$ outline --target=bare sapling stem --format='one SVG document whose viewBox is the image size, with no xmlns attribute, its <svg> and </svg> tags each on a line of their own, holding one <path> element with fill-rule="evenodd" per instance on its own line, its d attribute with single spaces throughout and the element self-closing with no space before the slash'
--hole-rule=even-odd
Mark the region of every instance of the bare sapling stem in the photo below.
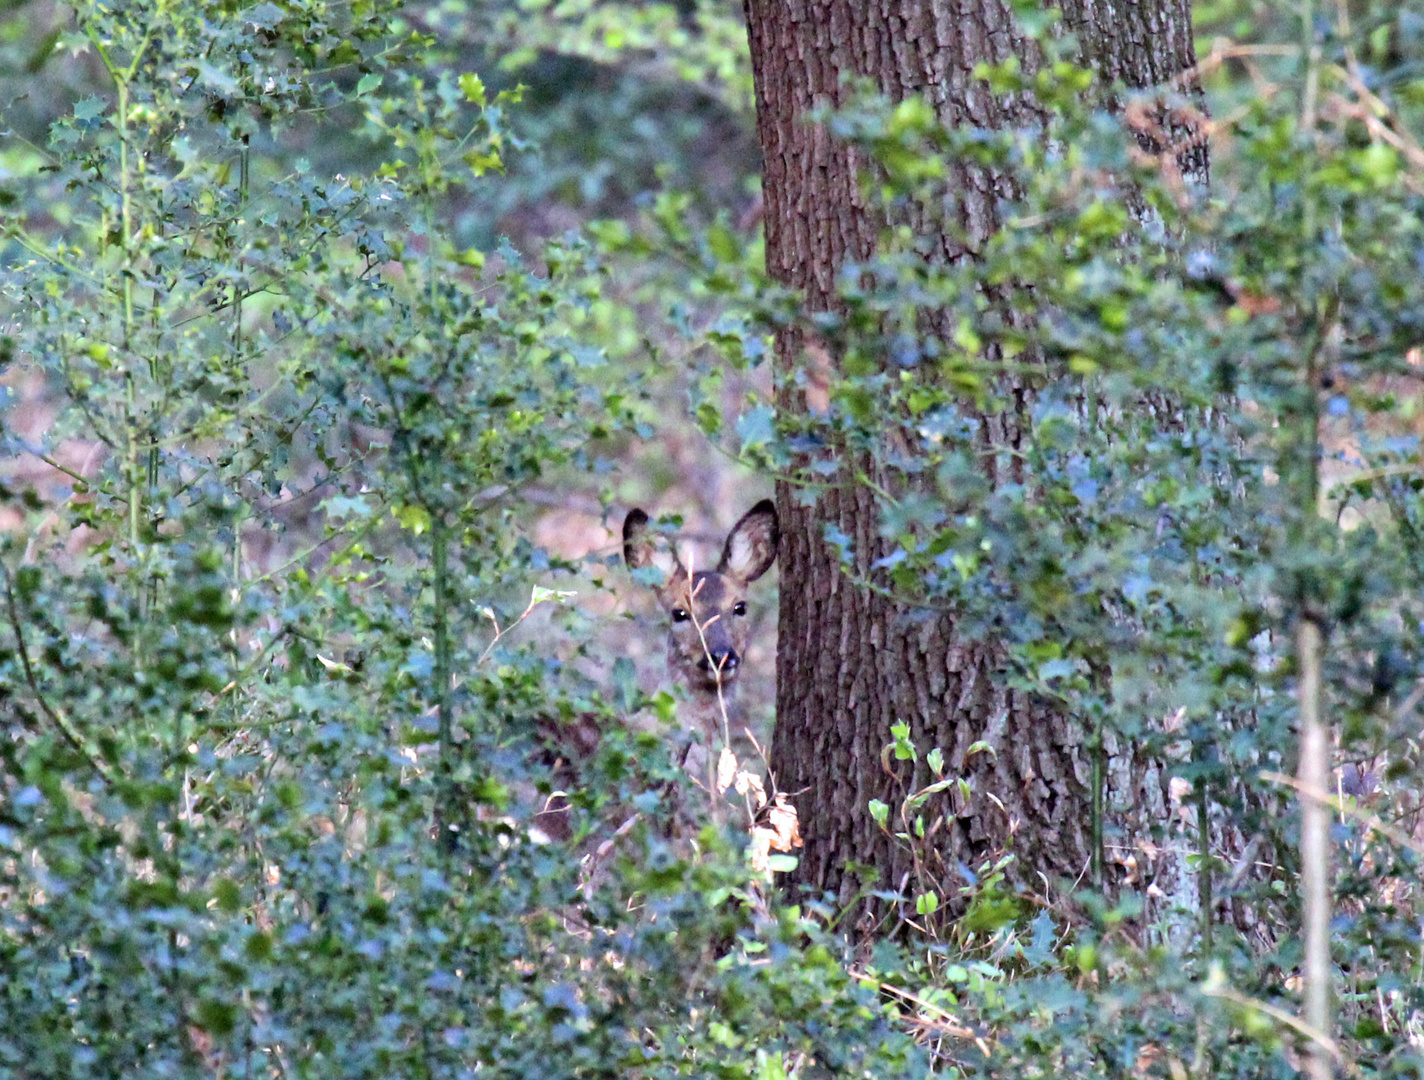
<svg viewBox="0 0 1424 1080">
<path fill-rule="evenodd" d="M 1333 1029 L 1330 994 L 1330 864 L 1329 835 L 1331 820 L 1330 806 L 1317 795 L 1329 791 L 1329 745 L 1327 731 L 1320 714 L 1322 634 L 1318 625 L 1311 617 L 1302 617 L 1297 632 L 1299 674 L 1301 825 L 1301 847 L 1304 959 L 1304 1019 L 1313 1036 L 1308 1053 L 1306 1071 L 1311 1080 L 1329 1080 L 1335 1074 L 1330 1046 Z"/>
<path fill-rule="evenodd" d="M 710 731 L 703 732 L 709 736 L 707 763 L 707 787 L 709 799 L 709 806 L 714 824 L 720 829 L 724 826 L 726 818 L 723 795 L 718 784 L 718 767 L 720 759 L 720 750 L 730 745 L 729 731 L 730 727 L 724 694 L 722 664 L 713 656 L 706 637 L 706 630 L 719 616 L 714 615 L 710 620 L 700 622 L 695 613 L 695 600 L 703 585 L 703 581 L 697 581 L 689 593 L 689 617 L 697 633 L 703 653 L 714 672 L 716 680 L 716 696 L 722 721 L 723 737 L 720 746 L 712 739 Z M 690 555 L 688 565 L 688 581 L 696 581 L 694 559 Z"/>
<path fill-rule="evenodd" d="M 448 528 L 442 512 L 433 514 L 432 545 L 434 588 L 434 628 L 436 696 L 438 715 L 438 785 L 435 821 L 442 849 L 452 851 L 455 845 L 454 823 L 449 819 L 453 808 L 453 780 L 454 772 L 453 721 L 451 697 L 451 645 L 449 629 Z"/>
</svg>

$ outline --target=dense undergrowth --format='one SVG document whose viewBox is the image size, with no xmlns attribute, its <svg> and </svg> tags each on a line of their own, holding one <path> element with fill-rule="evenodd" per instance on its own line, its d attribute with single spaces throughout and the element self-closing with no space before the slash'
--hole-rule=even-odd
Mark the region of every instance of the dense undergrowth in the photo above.
<svg viewBox="0 0 1424 1080">
<path fill-rule="evenodd" d="M 1086 102 L 1087 75 L 1069 63 L 982 73 L 1002 92 L 1038 93 L 1056 110 L 1050 132 L 940 131 L 923 110 L 869 99 L 829 123 L 881 163 L 867 191 L 895 221 L 907 205 L 951 207 L 939 162 L 970 154 L 1021 176 L 1022 202 L 977 261 L 934 266 L 901 229 L 875 263 L 844 274 L 844 314 L 809 326 L 847 360 L 820 416 L 780 415 L 757 389 L 769 331 L 804 315 L 761 278 L 742 224 L 671 191 L 638 208 L 598 184 L 592 203 L 626 216 L 552 242 L 485 244 L 471 207 L 506 207 L 504 160 L 554 114 L 457 62 L 473 22 L 371 2 L 81 4 L 53 41 L 75 86 L 43 137 L 4 140 L 3 350 L 10 396 L 0 512 L 0 1070 L 8 1075 L 541 1076 L 1294 1076 L 1301 1049 L 1295 798 L 1276 775 L 1294 771 L 1300 619 L 1325 630 L 1325 709 L 1338 734 L 1334 935 L 1341 1058 L 1355 1075 L 1417 1075 L 1420 500 L 1416 404 L 1424 299 L 1420 126 L 1424 17 L 1410 4 L 1257 24 L 1264 44 L 1204 48 L 1216 169 L 1210 191 L 1187 190 Z M 887 730 L 886 761 L 924 758 L 940 782 L 872 812 L 921 852 L 925 879 L 904 884 L 907 923 L 861 941 L 818 896 L 779 897 L 747 864 L 743 831 L 666 824 L 702 799 L 677 765 L 669 699 L 650 704 L 627 668 L 591 654 L 592 590 L 616 579 L 603 553 L 581 563 L 535 543 L 532 492 L 591 474 L 611 502 L 640 441 L 694 424 L 741 462 L 811 487 L 864 482 L 844 463 L 876 454 L 908 482 L 883 496 L 883 530 L 899 547 L 870 586 L 956 612 L 1006 642 L 1005 680 L 1064 702 L 1100 747 L 1130 740 L 1156 759 L 1173 810 L 1155 838 L 1189 867 L 1196 891 L 1153 897 L 1146 872 L 1112 897 L 1054 882 L 1050 902 L 1012 890 L 1007 860 L 947 870 L 963 894 L 945 904 L 932 814 L 958 787 L 936 751 Z M 695 86 L 714 126 L 747 107 L 728 16 L 643 5 L 628 46 Z M 975 418 L 1006 408 L 1005 369 L 1033 388 L 1021 446 L 1033 483 L 988 485 Z M 530 34 L 512 64 L 548 63 L 551 46 L 610 63 L 608 4 Z M 575 836 L 547 844 L 528 825 L 554 787 L 567 788 Z M 548 768 L 561 727 L 601 733 L 574 776 Z M 1150 861 L 1105 837 L 1104 858 Z M 983 298 L 1013 292 L 1017 319 Z"/>
</svg>

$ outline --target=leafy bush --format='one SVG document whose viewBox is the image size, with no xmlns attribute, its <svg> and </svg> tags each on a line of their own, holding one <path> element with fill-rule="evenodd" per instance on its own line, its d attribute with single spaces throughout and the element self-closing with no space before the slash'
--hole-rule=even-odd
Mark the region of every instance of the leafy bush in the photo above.
<svg viewBox="0 0 1424 1080">
<path fill-rule="evenodd" d="M 504 186 L 506 152 L 579 108 L 450 66 L 463 40 L 535 76 L 563 50 L 618 87 L 616 115 L 640 116 L 662 97 L 629 72 L 673 73 L 719 99 L 716 124 L 745 112 L 745 67 L 712 7 L 580 5 L 520 36 L 507 14 L 297 0 L 250 5 L 84 5 L 57 36 L 66 87 L 102 79 L 63 105 L 43 142 L 4 143 L 3 357 L 10 366 L 0 549 L 0 896 L 0 1066 L 7 1074 L 594 1075 L 1283 1075 L 1308 1041 L 1294 1021 L 1299 980 L 1298 815 L 1280 775 L 1295 769 L 1302 618 L 1326 630 L 1325 713 L 1339 728 L 1334 939 L 1342 1053 L 1359 1075 L 1418 1076 L 1418 660 L 1421 644 L 1417 387 L 1421 334 L 1420 17 L 1413 4 L 1363 6 L 1305 26 L 1273 11 L 1205 50 L 1202 71 L 1216 125 L 1210 190 L 1184 187 L 1169 158 L 1140 152 L 1038 12 L 1018 6 L 1049 62 L 980 72 L 997 91 L 1039 94 L 1050 120 L 1036 131 L 941 130 L 927 111 L 865 97 L 826 122 L 878 164 L 865 189 L 893 221 L 954 233 L 946 160 L 987 162 L 1016 178 L 1019 199 L 974 261 L 928 260 L 914 228 L 889 229 L 879 257 L 843 273 L 842 313 L 813 319 L 759 276 L 757 244 L 690 194 L 664 190 L 637 216 L 525 252 L 465 246 L 494 228 L 479 216 L 579 179 L 568 165 Z M 1041 906 L 1010 846 L 980 866 L 948 866 L 934 824 L 973 792 L 904 726 L 885 733 L 887 763 L 911 763 L 901 805 L 867 807 L 925 871 L 888 898 L 908 944 L 850 940 L 821 897 L 769 903 L 734 832 L 670 833 L 671 807 L 696 803 L 656 721 L 623 723 L 643 700 L 628 672 L 588 677 L 589 616 L 564 586 L 602 568 L 549 555 L 533 540 L 527 490 L 613 470 L 678 393 L 714 443 L 808 492 L 876 477 L 887 560 L 858 576 L 851 537 L 828 535 L 853 577 L 1005 641 L 1005 681 L 1075 715 L 1094 754 L 1098 861 L 1069 901 Z M 769 334 L 794 323 L 845 358 L 818 415 L 777 411 L 762 372 Z M 529 821 L 567 774 L 548 768 L 549 735 L 571 727 L 602 734 L 581 762 L 568 843 L 543 843 Z M 1135 850 L 1113 834 L 1110 767 L 1124 757 L 1154 771 L 1163 810 Z M 628 167 L 589 181 L 587 203 L 617 208 L 658 169 L 627 146 Z M 1018 409 L 1020 442 L 990 484 L 980 424 Z M 698 126 L 659 116 L 645 144 L 695 145 Z M 677 365 L 614 363 L 646 343 Z M 1169 103 L 1200 133 L 1198 98 Z M 1219 3 L 1204 18 L 1247 18 Z"/>
<path fill-rule="evenodd" d="M 1294 1021 L 1302 960 L 1297 797 L 1298 718 L 1309 678 L 1298 630 L 1309 623 L 1326 634 L 1321 711 L 1338 734 L 1336 790 L 1305 793 L 1330 800 L 1339 873 L 1331 931 L 1345 1060 L 1363 1075 L 1417 1075 L 1416 903 L 1419 606 L 1417 412 L 1421 336 L 1420 17 L 1413 5 L 1365 5 L 1313 14 L 1262 8 L 1258 41 L 1204 45 L 1201 72 L 1210 93 L 1099 91 L 1045 14 L 1021 3 L 1015 13 L 1043 49 L 1042 63 L 981 69 L 993 91 L 1038 97 L 1046 125 L 1030 130 L 944 129 L 920 101 L 886 102 L 869 93 L 823 121 L 872 161 L 861 188 L 886 223 L 876 257 L 841 270 L 837 312 L 810 314 L 742 264 L 720 234 L 662 221 L 666 238 L 740 323 L 820 343 L 782 371 L 783 386 L 823 386 L 823 409 L 749 400 L 737 419 L 700 411 L 708 435 L 786 477 L 808 505 L 834 487 L 859 486 L 874 495 L 885 553 L 867 573 L 851 536 L 827 530 L 847 578 L 923 612 L 952 611 L 960 633 L 1005 644 L 1004 682 L 1073 716 L 1092 755 L 1096 859 L 1081 883 L 1039 883 L 1010 847 L 973 866 L 955 865 L 938 832 L 976 792 L 903 722 L 885 733 L 887 770 L 905 761 L 903 803 L 868 809 L 915 857 L 919 878 L 880 893 L 901 912 L 900 924 L 935 943 L 914 962 L 885 949 L 868 968 L 936 1034 L 944 1067 L 968 1074 L 1286 1075 L 1311 1037 Z M 993 168 L 1016 195 L 991 238 L 966 235 L 951 162 Z M 1209 133 L 1213 162 L 1209 188 L 1182 170 Z M 1146 811 L 1113 797 L 1139 783 L 1160 796 Z M 724 364 L 748 364 L 740 334 L 726 341 Z M 1217 5 L 1217 18 L 1244 18 L 1245 6 Z M 1063 885 L 1072 900 L 1041 907 Z M 726 378 L 709 362 L 706 386 Z"/>
<path fill-rule="evenodd" d="M 598 688 L 514 631 L 532 584 L 575 571 L 529 541 L 520 492 L 561 470 L 607 469 L 609 440 L 637 429 L 638 385 L 610 369 L 589 322 L 605 282 L 597 255 L 575 237 L 534 257 L 455 248 L 446 225 L 462 190 L 498 172 L 514 90 L 492 95 L 475 74 L 443 69 L 386 4 L 265 3 L 243 9 L 196 3 L 83 6 L 59 45 L 106 72 L 104 92 L 75 101 L 42 148 L 11 147 L 3 289 L 10 314 L 5 353 L 26 378 L 13 386 L 7 453 L 28 464 L 30 484 L 6 486 L 0 685 L 4 685 L 0 1064 L 13 1075 L 159 1075 L 262 1071 L 314 1075 L 773 1075 L 795 1056 L 866 1076 L 913 1063 L 913 1047 L 839 964 L 816 922 L 791 912 L 753 920 L 745 859 L 709 833 L 700 854 L 643 822 L 583 865 L 578 847 L 537 843 L 527 824 L 550 785 L 538 738 L 560 719 L 607 711 Z M 602 826 L 603 807 L 637 805 L 653 820 L 679 777 L 661 741 L 603 719 L 608 734 L 588 772 L 602 780 L 578 796 L 584 834 Z M 304 154 L 338 141 L 350 172 L 325 173 Z M 563 593 L 538 584 L 528 608 L 553 604 Z"/>
</svg>

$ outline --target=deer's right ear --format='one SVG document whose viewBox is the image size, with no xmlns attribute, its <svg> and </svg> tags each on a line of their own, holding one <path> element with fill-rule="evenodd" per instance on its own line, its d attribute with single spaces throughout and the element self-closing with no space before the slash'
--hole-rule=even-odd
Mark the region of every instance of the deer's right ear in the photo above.
<svg viewBox="0 0 1424 1080">
<path fill-rule="evenodd" d="M 636 508 L 627 513 L 623 527 L 624 555 L 625 563 L 641 583 L 656 586 L 669 584 L 675 577 L 686 575 L 676 554 L 651 531 L 648 516 L 643 510 Z M 637 572 L 650 569 L 655 568 L 661 575 L 661 581 L 645 579 L 656 575 L 641 575 Z"/>
</svg>

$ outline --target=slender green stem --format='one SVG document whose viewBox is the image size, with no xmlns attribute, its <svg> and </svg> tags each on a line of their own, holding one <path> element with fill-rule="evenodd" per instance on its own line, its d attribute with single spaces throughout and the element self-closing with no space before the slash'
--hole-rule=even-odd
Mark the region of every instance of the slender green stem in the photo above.
<svg viewBox="0 0 1424 1080">
<path fill-rule="evenodd" d="M 1200 778 L 1196 788 L 1197 803 L 1198 851 L 1199 864 L 1198 873 L 1198 903 L 1200 912 L 1202 951 L 1204 956 L 1210 956 L 1213 949 L 1214 922 L 1213 917 L 1213 881 L 1210 842 L 1209 800 L 1207 784 Z"/>
<path fill-rule="evenodd" d="M 1331 997 L 1330 927 L 1332 900 L 1330 854 L 1330 808 L 1323 800 L 1329 789 L 1330 758 L 1329 731 L 1322 715 L 1322 669 L 1324 638 L 1315 605 L 1314 583 L 1302 574 L 1297 600 L 1299 608 L 1296 632 L 1300 805 L 1301 820 L 1300 851 L 1302 908 L 1304 1024 L 1318 1036 L 1308 1045 L 1303 1070 L 1310 1080 L 1331 1080 L 1336 1071 L 1331 1049 L 1334 1033 Z M 1313 543 L 1319 511 L 1320 481 L 1319 453 L 1320 431 L 1318 391 L 1338 312 L 1338 299 L 1331 297 L 1317 306 L 1301 391 L 1301 413 L 1298 418 L 1295 545 L 1302 553 Z M 1315 138 L 1321 58 L 1315 29 L 1313 0 L 1300 0 L 1302 50 L 1306 68 L 1301 120 L 1302 136 Z M 1302 239 L 1307 246 L 1316 243 L 1316 200 L 1307 198 L 1303 206 Z"/>
<path fill-rule="evenodd" d="M 1105 870 L 1104 814 L 1104 803 L 1106 760 L 1102 715 L 1098 714 L 1094 719 L 1093 740 L 1091 750 L 1092 755 L 1091 830 L 1091 874 L 1094 889 L 1100 892 L 1104 888 Z"/>
<path fill-rule="evenodd" d="M 49 249 L 21 227 L 11 224 L 3 228 L 3 235 L 8 239 L 13 240 L 38 259 L 50 265 L 60 268 L 77 279 L 97 286 L 101 281 L 88 269 L 84 268 Z"/>
<path fill-rule="evenodd" d="M 345 546 L 327 561 L 323 570 L 310 573 L 311 582 L 319 581 L 329 568 L 341 564 L 382 521 L 388 502 L 383 499 L 372 511 L 370 517 L 351 537 Z M 251 580 L 254 585 L 278 579 L 290 568 L 301 565 L 324 546 L 342 534 L 337 533 L 311 545 L 274 569 Z"/>
<path fill-rule="evenodd" d="M 131 551 L 137 556 L 139 550 L 142 489 L 139 472 L 138 389 L 133 369 L 132 220 L 132 198 L 130 186 L 128 139 L 129 90 L 127 83 L 111 69 L 117 80 L 117 114 L 115 121 L 119 138 L 120 173 L 119 182 L 121 205 L 120 240 L 123 256 L 121 265 L 122 321 L 121 345 L 123 350 L 126 400 L 126 480 L 128 488 L 128 538 Z"/>
<path fill-rule="evenodd" d="M 98 58 L 115 86 L 115 128 L 118 134 L 120 215 L 122 322 L 121 342 L 124 353 L 126 432 L 125 477 L 128 490 L 127 520 L 129 545 L 137 563 L 142 562 L 140 525 L 144 486 L 140 474 L 140 432 L 137 384 L 133 368 L 134 308 L 134 201 L 130 142 L 131 84 L 143 61 L 152 38 L 153 29 L 146 30 L 134 48 L 127 67 L 120 69 L 92 23 L 85 23 L 84 30 Z M 156 463 L 150 458 L 150 474 Z M 144 599 L 142 593 L 139 598 L 142 607 Z"/>
<path fill-rule="evenodd" d="M 234 356 L 238 363 L 242 363 L 243 345 L 243 312 L 245 293 L 240 288 L 233 302 L 233 326 Z M 239 191 L 238 206 L 243 209 L 248 202 L 249 186 L 250 146 L 249 137 L 245 134 L 239 161 Z M 236 254 L 239 266 L 243 263 L 240 249 Z"/>
<path fill-rule="evenodd" d="M 1314 26 L 1314 9 L 1313 0 L 1301 0 L 1302 47 L 1301 54 L 1305 65 L 1304 88 L 1300 121 L 1301 133 L 1308 138 L 1314 138 L 1317 121 L 1321 59 L 1321 52 Z M 1315 230 L 1315 200 L 1307 197 L 1303 202 L 1304 230 L 1307 244 L 1312 243 Z"/>
<path fill-rule="evenodd" d="M 436 819 L 441 845 L 446 851 L 454 848 L 455 836 L 449 816 L 453 806 L 453 722 L 451 700 L 452 665 L 449 627 L 448 526 L 442 513 L 436 512 L 432 529 L 432 545 L 434 585 L 434 627 L 436 696 L 438 713 L 438 781 Z"/>
<path fill-rule="evenodd" d="M 229 633 L 229 649 L 232 692 L 230 696 L 230 717 L 234 731 L 240 727 L 240 697 L 242 673 L 239 632 L 235 622 Z M 242 520 L 240 515 L 233 523 L 232 552 L 232 585 L 230 596 L 235 609 L 241 600 L 242 547 L 241 536 Z"/>
</svg>

